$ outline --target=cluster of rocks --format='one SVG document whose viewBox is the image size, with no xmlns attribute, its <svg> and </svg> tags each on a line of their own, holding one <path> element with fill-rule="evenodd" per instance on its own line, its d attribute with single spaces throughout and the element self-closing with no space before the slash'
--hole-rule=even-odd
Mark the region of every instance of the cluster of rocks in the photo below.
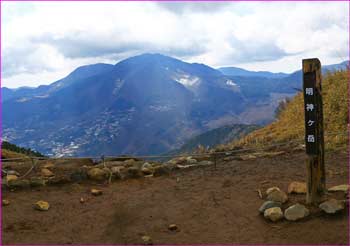
<svg viewBox="0 0 350 246">
<path fill-rule="evenodd" d="M 61 184 L 73 182 L 81 182 L 86 180 L 90 180 L 98 182 L 110 182 L 113 180 L 122 180 L 131 178 L 154 177 L 170 174 L 171 171 L 214 164 L 210 159 L 210 155 L 207 156 L 193 157 L 181 157 L 173 159 L 164 163 L 156 162 L 147 162 L 134 158 L 127 158 L 121 161 L 119 160 L 106 161 L 93 165 L 94 164 L 70 167 L 65 167 L 59 164 L 54 164 L 50 162 L 43 165 L 35 167 L 30 173 L 32 175 L 25 175 L 21 177 L 17 171 L 13 170 L 7 170 L 2 185 L 11 189 L 40 187 L 40 186 Z M 64 173 L 62 176 L 62 171 L 59 170 L 64 168 Z"/>
<path fill-rule="evenodd" d="M 304 218 L 310 215 L 310 210 L 303 205 L 299 203 L 294 204 L 286 208 L 283 213 L 283 208 L 284 204 L 288 201 L 288 195 L 278 187 L 272 187 L 266 190 L 266 200 L 259 209 L 259 212 L 264 215 L 265 218 L 274 222 L 281 220 L 284 218 L 289 221 L 296 221 Z M 328 214 L 334 214 L 340 211 L 344 210 L 344 201 L 331 198 L 319 204 L 319 208 L 323 211 Z M 306 194 L 306 184 L 302 182 L 292 182 L 288 187 L 288 194 Z M 349 185 L 343 185 L 330 188 L 329 191 L 343 191 L 347 193 L 349 189 Z"/>
</svg>

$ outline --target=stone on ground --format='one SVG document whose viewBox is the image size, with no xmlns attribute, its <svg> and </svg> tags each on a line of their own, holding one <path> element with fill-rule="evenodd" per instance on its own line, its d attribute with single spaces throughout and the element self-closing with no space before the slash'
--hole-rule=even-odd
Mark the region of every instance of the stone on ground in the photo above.
<svg viewBox="0 0 350 246">
<path fill-rule="evenodd" d="M 308 216 L 310 213 L 308 209 L 304 206 L 298 203 L 296 204 L 291 206 L 285 210 L 284 216 L 287 220 L 294 221 L 299 220 L 303 218 Z"/>
<path fill-rule="evenodd" d="M 8 206 L 10 203 L 10 201 L 6 199 L 3 199 L 2 202 L 2 206 Z"/>
<path fill-rule="evenodd" d="M 280 189 L 278 187 L 274 186 L 275 187 L 271 187 L 266 190 L 266 195 L 268 195 L 272 192 L 278 190 L 276 191 L 280 191 Z"/>
<path fill-rule="evenodd" d="M 43 178 L 37 177 L 32 177 L 29 182 L 30 182 L 30 186 L 33 187 L 38 187 L 45 186 L 46 182 Z"/>
<path fill-rule="evenodd" d="M 34 205 L 34 209 L 41 211 L 47 211 L 50 207 L 49 203 L 45 201 L 39 200 L 41 201 L 36 202 Z"/>
<path fill-rule="evenodd" d="M 143 177 L 143 175 L 141 171 L 141 170 L 136 167 L 129 167 L 127 171 L 129 179 L 130 178 L 138 178 Z"/>
<path fill-rule="evenodd" d="M 154 177 L 163 176 L 161 175 L 166 175 L 170 174 L 170 171 L 168 167 L 163 165 L 158 167 L 157 166 L 154 170 L 154 174 L 153 172 Z"/>
<path fill-rule="evenodd" d="M 153 244 L 152 239 L 150 236 L 144 235 L 146 236 L 142 236 L 142 238 L 143 244 L 148 245 L 152 245 Z"/>
<path fill-rule="evenodd" d="M 267 197 L 267 200 L 277 202 L 279 202 L 283 204 L 284 203 L 288 200 L 288 197 L 286 193 L 282 191 L 274 190 L 276 191 L 272 191 Z"/>
<path fill-rule="evenodd" d="M 95 196 L 99 196 L 103 194 L 103 191 L 98 189 L 91 189 L 91 194 Z"/>
<path fill-rule="evenodd" d="M 48 169 L 47 168 L 43 168 L 42 170 L 41 168 L 41 176 L 46 177 L 50 177 L 54 176 L 54 173 Z"/>
<path fill-rule="evenodd" d="M 264 217 L 267 219 L 269 219 L 274 222 L 275 222 L 282 219 L 283 217 L 283 213 L 281 209 L 282 208 L 276 207 L 271 207 L 273 208 L 266 209 L 264 213 Z"/>
<path fill-rule="evenodd" d="M 264 213 L 265 210 L 270 208 L 277 207 L 281 207 L 282 204 L 278 202 L 271 201 L 267 201 L 263 203 L 259 209 L 260 214 L 261 213 Z"/>
<path fill-rule="evenodd" d="M 196 164 L 197 162 L 197 160 L 192 158 L 191 156 L 190 156 L 186 158 L 187 163 L 190 164 Z"/>
<path fill-rule="evenodd" d="M 307 189 L 306 184 L 305 182 L 301 182 L 293 181 L 295 182 L 291 182 L 288 187 L 288 192 L 289 194 L 293 193 L 298 194 L 306 194 Z"/>
<path fill-rule="evenodd" d="M 12 174 L 8 174 L 6 177 L 6 182 L 11 183 L 9 182 L 14 181 L 18 179 L 18 177 L 17 176 Z"/>
<path fill-rule="evenodd" d="M 88 177 L 92 180 L 98 181 L 102 181 L 108 178 L 108 173 L 106 171 L 99 168 L 94 168 L 90 169 L 87 173 Z"/>
<path fill-rule="evenodd" d="M 344 209 L 344 203 L 341 201 L 334 199 L 330 199 L 320 204 L 319 207 L 321 209 L 325 212 L 329 214 L 334 214 Z"/>
<path fill-rule="evenodd" d="M 176 224 L 170 224 L 168 227 L 168 229 L 172 231 L 176 231 L 178 228 Z"/>
<path fill-rule="evenodd" d="M 350 185 L 346 184 L 342 184 L 344 185 L 340 185 L 334 186 L 328 189 L 329 192 L 338 192 L 336 191 L 348 192 L 350 188 Z"/>
</svg>

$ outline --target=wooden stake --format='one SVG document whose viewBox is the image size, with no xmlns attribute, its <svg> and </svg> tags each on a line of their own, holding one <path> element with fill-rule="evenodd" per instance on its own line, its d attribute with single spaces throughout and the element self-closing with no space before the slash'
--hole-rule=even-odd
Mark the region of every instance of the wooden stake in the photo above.
<svg viewBox="0 0 350 246">
<path fill-rule="evenodd" d="M 309 203 L 316 204 L 320 202 L 322 197 L 325 192 L 325 180 L 324 147 L 323 115 L 322 91 L 321 82 L 321 62 L 316 58 L 312 59 L 307 59 L 303 60 L 303 86 L 304 100 L 305 122 L 305 132 L 306 152 L 308 156 L 306 165 L 307 169 L 307 189 L 306 202 Z"/>
</svg>

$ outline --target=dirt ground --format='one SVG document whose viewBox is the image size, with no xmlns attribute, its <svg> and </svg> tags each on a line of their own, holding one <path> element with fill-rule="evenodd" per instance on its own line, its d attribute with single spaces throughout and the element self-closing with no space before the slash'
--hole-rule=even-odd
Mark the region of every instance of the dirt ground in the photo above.
<svg viewBox="0 0 350 246">
<path fill-rule="evenodd" d="M 143 235 L 151 236 L 154 244 L 314 244 L 349 244 L 348 209 L 336 215 L 330 216 L 315 208 L 311 208 L 311 215 L 306 219 L 296 222 L 282 221 L 273 223 L 266 220 L 257 212 L 263 200 L 258 197 L 257 188 L 263 191 L 272 186 L 277 186 L 286 191 L 290 181 L 304 181 L 306 177 L 305 156 L 302 152 L 273 157 L 247 161 L 219 161 L 216 170 L 211 166 L 173 172 L 170 176 L 135 179 L 115 182 L 109 185 L 102 185 L 91 183 L 41 187 L 33 190 L 3 191 L 3 198 L 10 200 L 10 205 L 2 207 L 2 239 L 4 244 L 141 244 Z M 327 176 L 327 187 L 348 183 L 348 160 L 347 153 L 326 154 Z M 51 206 L 48 212 L 35 211 L 32 204 L 39 200 L 48 201 Z M 303 203 L 306 195 L 290 195 L 286 207 L 297 201 Z M 103 190 L 103 195 L 95 197 L 89 194 L 90 189 L 96 187 Z M 168 224 L 177 224 L 178 231 L 168 231 Z M 340 199 L 344 199 L 344 194 L 332 194 Z M 81 196 L 85 199 L 86 203 L 80 203 Z"/>
</svg>

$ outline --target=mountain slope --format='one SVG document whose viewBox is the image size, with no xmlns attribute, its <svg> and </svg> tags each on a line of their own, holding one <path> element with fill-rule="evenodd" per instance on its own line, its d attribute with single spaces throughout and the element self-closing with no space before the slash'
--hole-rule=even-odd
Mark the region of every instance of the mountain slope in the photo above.
<svg viewBox="0 0 350 246">
<path fill-rule="evenodd" d="M 330 73 L 323 77 L 322 86 L 324 109 L 325 144 L 327 149 L 330 149 L 338 147 L 345 147 L 347 143 L 347 126 L 349 122 L 348 117 L 348 96 L 347 91 L 348 87 L 348 71 L 340 71 L 336 72 Z M 302 93 L 298 93 L 287 105 L 284 111 L 281 112 L 279 118 L 273 123 L 251 133 L 238 141 L 235 141 L 225 146 L 221 146 L 221 148 L 233 148 L 234 146 L 267 145 L 276 142 L 285 142 L 297 140 L 303 141 L 305 128 L 304 125 L 304 118 L 303 97 Z"/>
<path fill-rule="evenodd" d="M 121 61 L 106 72 L 80 78 L 70 79 L 73 74 L 62 80 L 65 86 L 57 87 L 61 82 L 53 83 L 45 96 L 18 97 L 6 100 L 3 105 L 3 125 L 5 138 L 15 143 L 35 148 L 47 154 L 66 155 L 108 154 L 112 155 L 125 153 L 144 154 L 164 152 L 180 144 L 193 134 L 209 129 L 208 124 L 212 121 L 228 115 L 235 116 L 243 111 L 246 100 L 235 86 L 227 84 L 227 78 L 216 70 L 201 64 L 190 64 L 168 57 L 160 55 L 146 54 Z"/>
<path fill-rule="evenodd" d="M 255 125 L 251 125 L 238 124 L 230 126 L 224 126 L 219 128 L 213 129 L 198 135 L 190 139 L 183 145 L 178 149 L 170 152 L 171 154 L 184 153 L 191 153 L 195 152 L 199 147 L 203 148 L 208 149 L 220 144 L 225 144 L 231 141 L 238 139 L 251 132 L 259 128 L 259 126 Z"/>
</svg>

